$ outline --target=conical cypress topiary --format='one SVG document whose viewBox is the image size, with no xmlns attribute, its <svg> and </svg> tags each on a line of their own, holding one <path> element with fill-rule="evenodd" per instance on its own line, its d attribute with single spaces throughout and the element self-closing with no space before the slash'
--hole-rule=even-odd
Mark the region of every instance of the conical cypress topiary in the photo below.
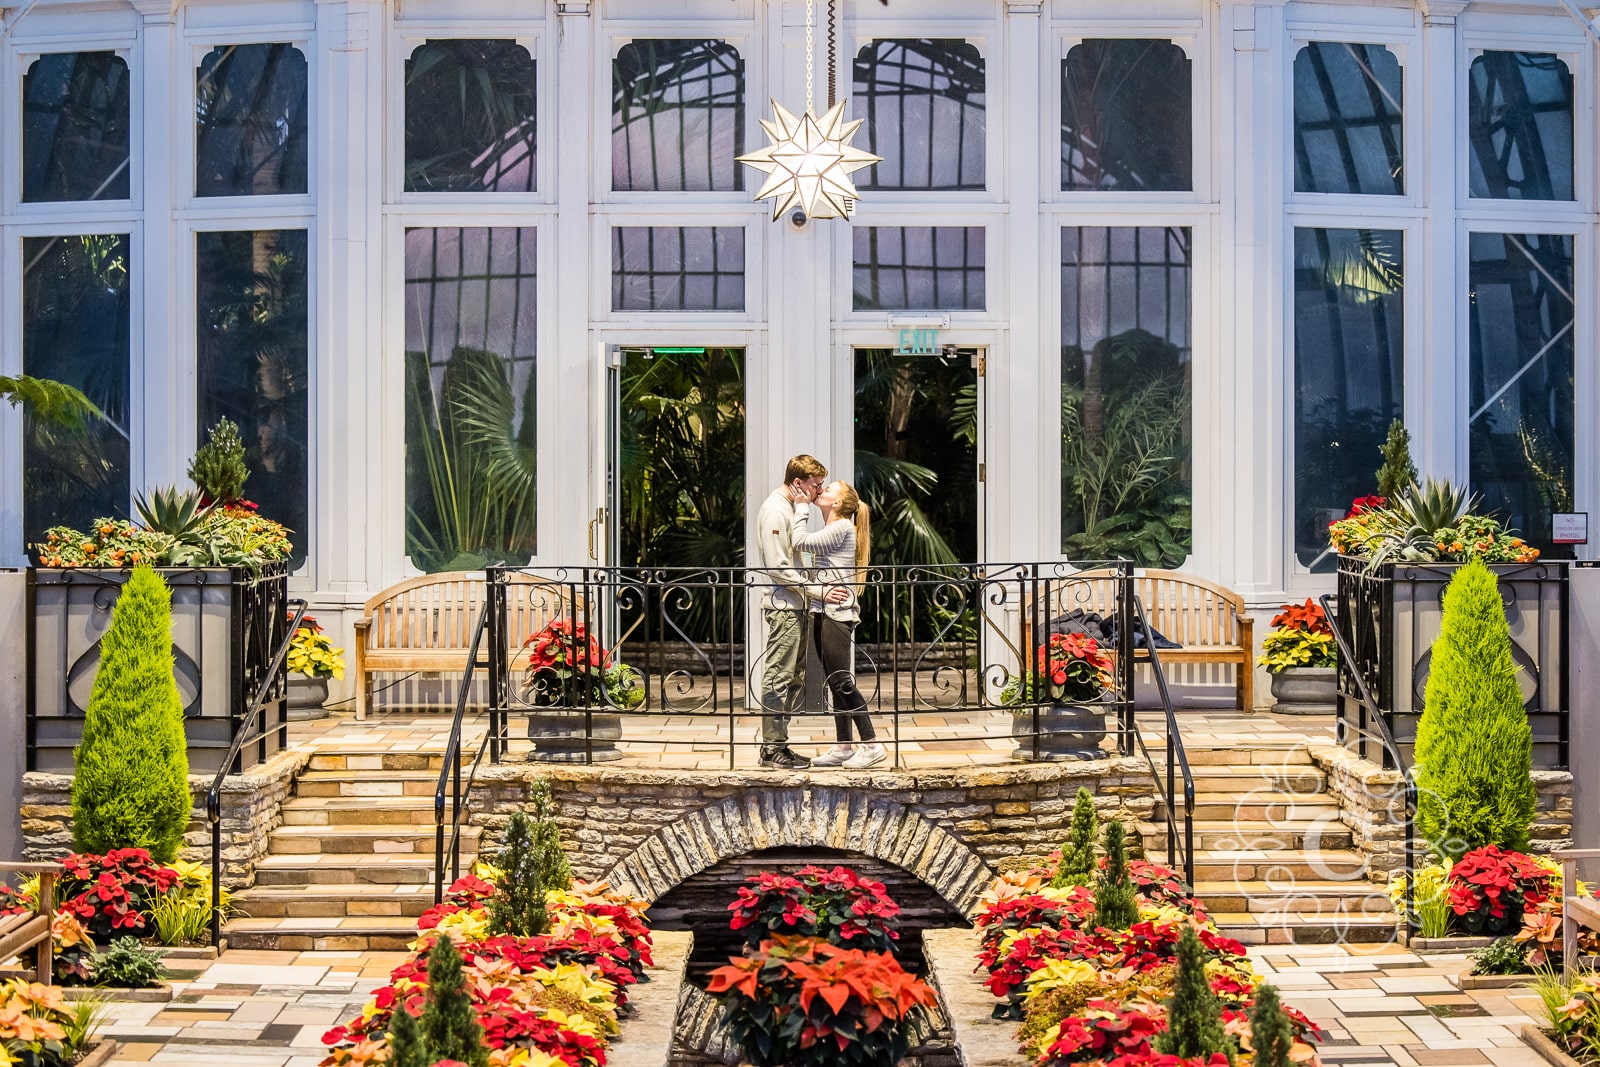
<svg viewBox="0 0 1600 1067">
<path fill-rule="evenodd" d="M 547 930 L 546 893 L 571 888 L 572 874 L 552 814 L 547 784 L 539 780 L 532 789 L 533 819 L 520 812 L 513 814 L 508 824 L 503 844 L 496 856 L 495 864 L 501 873 L 496 895 L 490 901 L 490 925 L 494 931 L 532 937 Z"/>
<path fill-rule="evenodd" d="M 1221 1007 L 1205 975 L 1206 952 L 1192 926 L 1185 926 L 1177 947 L 1177 970 L 1173 995 L 1168 1004 L 1167 1031 L 1157 1036 L 1152 1043 L 1157 1052 L 1187 1058 L 1209 1059 L 1215 1053 L 1223 1053 L 1233 1063 L 1236 1051 L 1233 1041 L 1226 1035 L 1221 1016 Z"/>
<path fill-rule="evenodd" d="M 1097 864 L 1095 845 L 1098 828 L 1098 820 L 1092 795 L 1085 787 L 1080 787 L 1077 793 L 1068 840 L 1064 845 L 1057 869 L 1050 883 L 1052 888 L 1064 888 L 1072 886 L 1089 886 L 1094 883 Z"/>
<path fill-rule="evenodd" d="M 428 1053 L 418 1020 L 407 1011 L 403 1005 L 396 1003 L 388 1034 L 387 1046 L 389 1051 L 388 1067 L 430 1067 L 436 1061 Z"/>
<path fill-rule="evenodd" d="M 440 934 L 429 951 L 427 996 L 419 1029 L 432 1063 L 443 1058 L 457 1060 L 472 1067 L 487 1067 L 488 1051 L 483 1044 L 483 1031 L 477 1020 L 466 987 L 461 958 L 450 937 Z"/>
<path fill-rule="evenodd" d="M 1445 591 L 1440 635 L 1433 645 L 1423 714 L 1418 725 L 1415 758 L 1419 802 L 1416 822 L 1419 833 L 1437 851 L 1454 859 L 1472 849 L 1491 844 L 1525 852 L 1536 807 L 1536 792 L 1531 780 L 1531 733 L 1518 684 L 1506 619 L 1495 575 L 1476 558 L 1458 569 Z"/>
<path fill-rule="evenodd" d="M 1376 473 L 1379 494 L 1393 502 L 1412 484 L 1418 480 L 1418 471 L 1411 459 L 1409 433 L 1401 420 L 1396 419 L 1391 422 L 1385 442 L 1380 450 L 1384 461 Z"/>
<path fill-rule="evenodd" d="M 1108 824 L 1105 836 L 1106 864 L 1099 872 L 1095 890 L 1096 924 L 1114 930 L 1126 930 L 1139 919 L 1135 890 L 1128 873 L 1124 827 L 1120 821 L 1114 820 Z"/>
<path fill-rule="evenodd" d="M 240 499 L 250 472 L 245 463 L 245 449 L 237 425 L 227 418 L 222 418 L 209 431 L 207 444 L 200 447 L 192 458 L 187 473 L 196 486 L 215 504 L 228 504 Z"/>
<path fill-rule="evenodd" d="M 181 698 L 174 678 L 170 591 L 151 567 L 135 567 L 115 604 L 110 625 L 100 643 L 100 661 L 84 718 L 82 741 L 75 751 L 76 770 L 72 790 L 74 841 L 79 852 L 100 853 L 119 848 L 145 848 L 160 863 L 176 860 L 192 811 Z"/>
<path fill-rule="evenodd" d="M 1250 1010 L 1251 1044 L 1254 1050 L 1253 1067 L 1291 1067 L 1291 1052 L 1294 1040 L 1292 1027 L 1289 1019 L 1282 1009 L 1276 987 L 1264 982 L 1256 990 L 1254 1007 Z"/>
</svg>

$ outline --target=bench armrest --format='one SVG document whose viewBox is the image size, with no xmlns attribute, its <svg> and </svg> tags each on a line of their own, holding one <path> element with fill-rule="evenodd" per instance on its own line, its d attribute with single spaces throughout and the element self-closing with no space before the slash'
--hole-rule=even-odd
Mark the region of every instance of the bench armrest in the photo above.
<svg viewBox="0 0 1600 1067">
<path fill-rule="evenodd" d="M 64 868 L 61 864 L 52 862 L 14 862 L 6 861 L 0 863 L 0 872 L 11 873 L 44 874 L 42 873 L 58 874 L 63 873 Z"/>
<path fill-rule="evenodd" d="M 1550 855 L 1555 859 L 1571 859 L 1575 860 L 1590 859 L 1600 859 L 1600 848 L 1588 848 L 1584 849 L 1574 848 L 1554 850 Z"/>
</svg>

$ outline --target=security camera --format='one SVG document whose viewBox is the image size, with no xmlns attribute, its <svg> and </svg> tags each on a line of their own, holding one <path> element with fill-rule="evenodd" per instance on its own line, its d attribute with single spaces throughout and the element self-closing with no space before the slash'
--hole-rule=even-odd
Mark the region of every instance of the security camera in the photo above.
<svg viewBox="0 0 1600 1067">
<path fill-rule="evenodd" d="M 789 218 L 789 224 L 797 232 L 805 230 L 809 222 L 809 219 L 804 210 L 797 208 L 790 213 Z"/>
</svg>

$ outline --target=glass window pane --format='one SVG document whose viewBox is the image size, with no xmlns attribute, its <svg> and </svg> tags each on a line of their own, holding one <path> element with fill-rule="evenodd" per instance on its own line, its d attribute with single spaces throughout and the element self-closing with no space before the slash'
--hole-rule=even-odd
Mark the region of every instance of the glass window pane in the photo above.
<svg viewBox="0 0 1600 1067">
<path fill-rule="evenodd" d="M 1147 566 L 1175 566 L 1188 556 L 1192 542 L 1190 489 L 1191 230 L 1185 227 L 1067 227 L 1062 230 L 1061 536 L 1063 553 L 1077 561 L 1125 557 Z"/>
<path fill-rule="evenodd" d="M 1472 62 L 1469 75 L 1469 190 L 1472 197 L 1570 201 L 1574 198 L 1573 81 L 1568 65 L 1554 54 L 1487 51 Z"/>
<path fill-rule="evenodd" d="M 983 310 L 985 306 L 985 227 L 859 227 L 854 229 L 854 310 L 930 309 L 947 310 Z"/>
<path fill-rule="evenodd" d="M 130 195 L 130 82 L 127 62 L 112 52 L 76 52 L 44 55 L 34 61 L 23 78 L 23 202 L 129 199 Z"/>
<path fill-rule="evenodd" d="M 199 442 L 203 445 L 216 421 L 226 417 L 239 426 L 250 474 L 243 493 L 264 515 L 289 527 L 293 544 L 291 570 L 305 562 L 310 532 L 308 474 L 308 369 L 307 230 L 278 231 L 204 232 L 197 235 L 197 385 Z"/>
<path fill-rule="evenodd" d="M 126 234 L 23 238 L 23 374 L 59 380 L 81 389 L 106 416 L 72 432 L 31 422 L 26 425 L 22 461 L 24 488 L 24 537 L 38 541 L 49 527 L 62 524 L 86 531 L 97 517 L 126 517 L 130 505 L 129 456 L 130 329 L 130 238 Z"/>
<path fill-rule="evenodd" d="M 418 47 L 406 61 L 406 192 L 530 192 L 536 188 L 536 62 L 521 44 L 508 40 L 431 40 Z"/>
<path fill-rule="evenodd" d="M 419 228 L 406 230 L 406 543 L 413 564 L 427 572 L 479 568 L 490 562 L 526 563 L 535 550 L 536 490 L 536 230 L 532 228 Z"/>
<path fill-rule="evenodd" d="M 301 194 L 308 190 L 307 62 L 305 56 L 291 44 L 219 45 L 202 60 L 196 79 L 196 179 L 198 196 Z"/>
<path fill-rule="evenodd" d="M 1472 490 L 1483 497 L 1483 509 L 1493 513 L 1548 555 L 1571 559 L 1571 546 L 1552 546 L 1551 513 L 1574 511 L 1575 373 L 1574 239 L 1565 235 L 1472 233 L 1469 245 L 1470 379 L 1470 470 Z"/>
<path fill-rule="evenodd" d="M 743 189 L 743 168 L 733 161 L 743 152 L 744 106 L 744 63 L 736 48 L 721 41 L 649 40 L 624 44 L 613 64 L 612 147 L 613 188 L 617 190 L 694 191 Z"/>
<path fill-rule="evenodd" d="M 1062 190 L 1183 191 L 1192 189 L 1192 105 L 1191 60 L 1171 41 L 1149 39 L 1090 39 L 1073 46 L 1062 63 L 1062 143 L 1061 186 Z"/>
<path fill-rule="evenodd" d="M 907 39 L 874 41 L 860 50 L 854 63 L 852 114 L 866 121 L 855 142 L 883 158 L 882 162 L 858 172 L 856 183 L 860 189 L 983 189 L 985 185 L 986 115 L 985 60 L 976 46 L 960 40 Z"/>
<path fill-rule="evenodd" d="M 695 310 L 706 311 L 739 311 L 745 308 L 744 281 L 745 233 L 743 226 L 715 227 L 613 227 L 612 232 L 612 310 L 627 311 Z"/>
<path fill-rule="evenodd" d="M 1373 493 L 1388 425 L 1403 414 L 1403 235 L 1402 231 L 1301 228 L 1295 230 L 1294 319 L 1294 532 L 1296 561 L 1315 572 L 1333 572 L 1338 561 L 1328 548 L 1327 525 L 1345 516 L 1353 499 Z"/>
<path fill-rule="evenodd" d="M 1294 139 L 1296 192 L 1403 195 L 1402 70 L 1396 56 L 1383 46 L 1314 41 L 1299 51 L 1294 64 Z"/>
</svg>

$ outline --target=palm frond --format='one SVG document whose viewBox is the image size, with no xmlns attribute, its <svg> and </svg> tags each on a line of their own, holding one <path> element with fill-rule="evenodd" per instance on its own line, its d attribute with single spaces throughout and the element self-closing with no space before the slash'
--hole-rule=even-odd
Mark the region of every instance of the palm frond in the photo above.
<svg viewBox="0 0 1600 1067">
<path fill-rule="evenodd" d="M 82 429 L 91 419 L 105 419 L 104 414 L 84 393 L 71 385 L 51 380 L 24 375 L 10 376 L 0 375 L 0 396 L 13 407 L 21 406 L 32 419 L 68 430 Z"/>
</svg>

